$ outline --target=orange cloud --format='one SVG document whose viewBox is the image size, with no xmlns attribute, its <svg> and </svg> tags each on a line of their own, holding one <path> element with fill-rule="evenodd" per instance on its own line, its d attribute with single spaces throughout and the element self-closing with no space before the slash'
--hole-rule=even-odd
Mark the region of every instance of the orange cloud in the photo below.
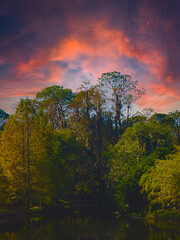
<svg viewBox="0 0 180 240">
<path fill-rule="evenodd" d="M 146 107 L 150 107 L 157 112 L 162 112 L 166 113 L 168 112 L 172 112 L 174 107 L 176 107 L 176 109 L 179 109 L 180 106 L 178 102 L 177 103 L 177 99 L 173 97 L 169 97 L 168 95 L 164 95 L 160 96 L 155 92 L 153 92 L 149 91 L 148 94 L 144 95 L 142 98 L 137 101 L 138 105 L 142 107 L 143 109 L 146 105 Z"/>
<path fill-rule="evenodd" d="M 151 43 L 146 43 L 141 40 L 134 42 L 123 30 L 110 29 L 106 26 L 106 22 L 101 21 L 94 23 L 92 22 L 86 26 L 82 23 L 80 29 L 76 29 L 74 25 L 71 26 L 73 30 L 69 36 L 59 40 L 52 48 L 44 49 L 40 49 L 30 61 L 25 63 L 18 63 L 16 68 L 18 77 L 28 76 L 46 82 L 46 84 L 56 82 L 62 82 L 67 69 L 63 69 L 52 64 L 58 61 L 68 62 L 70 68 L 75 68 L 74 62 L 78 61 L 82 56 L 86 57 L 79 63 L 82 68 L 82 73 L 87 74 L 92 73 L 95 78 L 99 77 L 101 73 L 106 71 L 121 70 L 122 63 L 118 61 L 121 57 L 125 56 L 131 59 L 136 59 L 139 65 L 141 66 L 145 65 L 148 70 L 154 76 L 155 82 L 148 85 L 149 88 L 156 93 L 156 98 L 154 95 L 154 103 L 156 106 L 156 100 L 160 96 L 164 95 L 175 98 L 178 98 L 178 93 L 173 90 L 169 84 L 168 89 L 162 81 L 162 77 L 166 69 L 167 64 L 167 60 L 160 50 L 155 48 Z M 166 81 L 170 83 L 174 81 L 171 75 L 166 75 Z M 48 69 L 49 75 L 47 76 L 40 71 L 44 68 Z M 131 72 L 135 75 L 135 71 L 127 67 L 123 69 L 128 71 L 128 73 Z M 89 37 L 82 35 L 86 33 L 87 28 L 89 33 Z M 79 30 L 82 34 L 78 34 Z M 162 104 L 165 102 L 163 99 Z M 151 98 L 145 98 L 149 100 Z"/>
<path fill-rule="evenodd" d="M 161 83 L 160 85 L 156 85 L 150 84 L 149 87 L 151 89 L 160 95 L 160 96 L 167 95 L 169 96 L 180 100 L 179 89 L 174 89 L 173 87 L 173 89 L 169 86 L 166 85 L 165 87 L 165 85 Z"/>
<path fill-rule="evenodd" d="M 22 77 L 26 74 L 35 75 L 36 70 L 42 69 L 45 65 L 47 69 L 48 67 L 51 74 L 50 79 L 45 81 L 51 82 L 54 81 L 60 81 L 60 77 L 63 77 L 64 72 L 61 68 L 61 71 L 56 67 L 50 64 L 57 61 L 63 61 L 72 62 L 78 60 L 82 55 L 86 55 L 87 59 L 82 62 L 83 71 L 84 73 L 91 72 L 96 76 L 102 72 L 98 69 L 102 69 L 101 63 L 97 65 L 98 72 L 94 69 L 93 58 L 98 57 L 111 58 L 117 60 L 119 54 L 118 52 L 120 47 L 123 48 L 123 41 L 128 42 L 128 38 L 123 36 L 124 34 L 120 31 L 114 30 L 110 30 L 106 29 L 103 23 L 98 23 L 95 27 L 91 26 L 92 28 L 91 30 L 93 34 L 93 45 L 88 39 L 84 39 L 73 34 L 66 38 L 62 40 L 51 49 L 40 50 L 29 62 L 25 63 L 18 63 L 16 68 L 17 72 L 17 77 Z M 108 67 L 107 65 L 111 65 L 112 71 L 113 69 L 112 61 L 111 63 L 106 62 L 106 70 Z M 102 68 L 105 69 L 105 67 Z"/>
<path fill-rule="evenodd" d="M 26 89 L 20 89 L 20 87 L 18 86 L 14 87 L 14 86 L 8 88 L 7 89 L 5 85 L 4 88 L 7 91 L 2 92 L 0 96 L 0 98 L 15 97 L 28 96 L 32 96 L 34 97 L 37 92 L 41 90 L 41 88 L 37 89 L 38 88 L 28 88 L 28 90 Z M 15 92 L 14 90 L 16 90 L 16 94 Z"/>
</svg>

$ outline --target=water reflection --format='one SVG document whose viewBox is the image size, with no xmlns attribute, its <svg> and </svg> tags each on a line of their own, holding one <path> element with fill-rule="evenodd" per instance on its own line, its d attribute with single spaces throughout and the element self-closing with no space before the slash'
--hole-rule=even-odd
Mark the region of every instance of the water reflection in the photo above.
<svg viewBox="0 0 180 240">
<path fill-rule="evenodd" d="M 132 220 L 122 219 L 115 220 L 115 219 L 90 214 L 85 216 L 83 216 L 75 212 L 74 214 L 70 214 L 63 218 L 61 217 L 55 217 L 51 218 L 43 217 L 37 217 L 25 220 L 21 219 L 9 221 L 0 224 L 0 240 L 67 240 L 135 240 L 178 240 L 179 238 L 178 225 L 173 224 L 172 228 L 170 225 L 150 226 L 146 223 L 142 221 L 136 219 Z"/>
</svg>

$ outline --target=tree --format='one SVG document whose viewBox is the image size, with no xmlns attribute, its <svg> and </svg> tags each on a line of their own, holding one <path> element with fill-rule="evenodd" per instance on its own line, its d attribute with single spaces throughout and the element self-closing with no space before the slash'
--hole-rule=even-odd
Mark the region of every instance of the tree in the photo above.
<svg viewBox="0 0 180 240">
<path fill-rule="evenodd" d="M 152 119 L 154 121 L 162 123 L 163 125 L 171 127 L 172 131 L 175 135 L 176 136 L 177 144 L 180 144 L 180 112 L 176 110 L 176 111 L 168 113 L 169 114 L 156 113 L 153 115 L 152 115 L 150 119 Z"/>
<path fill-rule="evenodd" d="M 104 88 L 107 90 L 110 90 L 109 94 L 108 94 L 111 101 L 115 102 L 115 117 L 114 115 L 115 128 L 116 142 L 118 139 L 119 133 L 122 134 L 122 122 L 121 118 L 123 106 L 123 102 L 127 107 L 127 118 L 129 118 L 129 111 L 132 103 L 139 97 L 144 93 L 144 90 L 137 89 L 138 82 L 133 80 L 130 75 L 123 75 L 119 72 L 113 71 L 115 72 L 111 72 L 103 73 L 99 79 L 99 84 Z"/>
<path fill-rule="evenodd" d="M 1 109 L 0 110 L 0 131 L 3 130 L 4 126 L 8 119 L 9 115 L 10 114 L 8 114 L 4 111 Z"/>
<path fill-rule="evenodd" d="M 22 100 L 22 98 L 16 110 L 15 114 L 10 116 L 1 137 L 1 151 L 0 158 L 4 174 L 7 178 L 9 183 L 10 197 L 10 201 L 14 199 L 16 201 L 25 202 L 27 209 L 29 209 L 31 203 L 35 202 L 42 203 L 47 197 L 47 191 L 50 196 L 50 192 L 46 189 L 51 189 L 50 185 L 49 162 L 51 158 L 50 147 L 47 146 L 51 143 L 52 135 L 52 129 L 43 113 L 37 113 L 35 101 L 33 101 L 28 99 Z"/>
<path fill-rule="evenodd" d="M 137 89 L 135 86 L 133 89 L 129 89 L 127 92 L 125 97 L 124 98 L 123 102 L 125 105 L 127 109 L 126 123 L 127 123 L 126 125 L 128 128 L 129 124 L 130 110 L 131 108 L 133 103 L 144 94 L 145 94 L 145 89 L 141 89 L 143 90 Z"/>
<path fill-rule="evenodd" d="M 103 127 L 104 123 L 103 118 L 103 108 L 105 104 L 105 95 L 100 85 L 94 85 L 96 86 L 92 86 L 90 90 L 90 94 L 92 101 L 93 107 L 95 112 L 95 116 L 94 117 L 95 121 L 94 125 L 95 125 L 94 131 L 92 131 L 92 142 L 96 143 L 93 146 L 96 156 L 97 160 L 97 164 L 98 174 L 97 172 L 99 183 L 99 191 L 101 196 L 105 188 L 104 181 L 103 181 L 105 165 L 101 156 L 103 151 L 104 151 L 103 146 Z"/>
<path fill-rule="evenodd" d="M 177 142 L 180 146 L 180 111 L 176 110 L 177 111 L 171 112 L 168 114 L 174 121 L 174 124 L 172 126 L 175 132 L 177 140 Z"/>
<path fill-rule="evenodd" d="M 9 184 L 8 179 L 4 173 L 1 161 L 0 162 L 0 184 L 1 182 L 0 187 L 0 203 L 2 203 L 7 202 L 7 201 L 9 197 Z"/>
<path fill-rule="evenodd" d="M 76 132 L 68 127 L 64 129 L 60 129 L 56 131 L 55 135 L 56 137 L 54 150 L 55 154 L 55 158 L 53 162 L 53 179 L 56 186 L 58 198 L 69 197 L 75 197 L 79 196 L 83 197 L 89 195 L 94 191 L 95 187 L 94 178 L 94 173 L 92 168 L 92 164 L 89 159 L 89 152 L 87 148 L 85 143 L 81 139 L 77 138 Z"/>
<path fill-rule="evenodd" d="M 147 122 L 139 122 L 135 123 L 132 127 L 127 128 L 125 132 L 121 137 L 117 143 L 113 146 L 110 149 L 107 153 L 108 161 L 108 167 L 109 171 L 108 178 L 109 179 L 108 183 L 110 191 L 114 192 L 117 202 L 119 205 L 120 209 L 125 211 L 130 210 L 134 211 L 137 210 L 143 206 L 143 201 L 142 197 L 139 192 L 140 192 L 139 182 L 141 175 L 145 172 L 152 166 L 153 166 L 156 158 L 162 159 L 173 150 L 173 143 L 174 139 L 170 128 L 159 123 L 150 120 Z"/>
<path fill-rule="evenodd" d="M 90 98 L 89 91 L 90 82 L 85 82 L 80 86 L 80 91 L 76 93 L 74 98 L 69 105 L 69 110 L 68 112 L 70 117 L 68 122 L 70 127 L 75 133 L 77 137 L 80 141 L 83 140 L 86 145 L 87 149 L 89 149 L 90 151 L 91 145 L 90 147 L 91 125 L 91 120 L 90 116 L 92 109 L 91 96 Z"/>
<path fill-rule="evenodd" d="M 53 85 L 55 86 L 48 87 L 37 93 L 36 97 L 42 106 L 43 109 L 45 109 L 49 120 L 53 125 L 54 128 L 62 127 L 62 128 L 66 127 L 66 122 L 67 118 L 66 114 L 69 104 L 74 97 L 72 90 L 67 88 L 65 89 L 61 86 Z"/>
<path fill-rule="evenodd" d="M 81 84 L 78 92 L 76 93 L 74 98 L 71 102 L 69 106 L 69 111 L 70 115 L 69 124 L 70 127 L 73 131 L 76 137 L 76 140 L 80 143 L 86 148 L 86 164 L 81 166 L 80 169 L 85 169 L 81 173 L 81 179 L 83 179 L 81 186 L 81 188 L 79 184 L 79 190 L 86 189 L 84 192 L 88 192 L 91 193 L 95 188 L 94 186 L 97 179 L 97 171 L 99 170 L 100 175 L 101 162 L 100 155 L 101 147 L 102 143 L 100 142 L 102 137 L 101 130 L 102 120 L 101 118 L 102 114 L 102 110 L 101 108 L 103 103 L 100 95 L 100 91 L 87 80 Z M 92 170 L 94 173 L 96 174 L 92 174 Z M 96 118 L 98 114 L 98 119 Z M 99 149 L 98 145 L 99 143 Z"/>
<path fill-rule="evenodd" d="M 142 187 L 142 192 L 146 192 L 148 197 L 149 205 L 149 210 L 153 209 L 162 208 L 175 209 L 179 210 L 180 204 L 180 193 L 179 189 L 180 183 L 180 149 L 178 146 L 176 150 L 176 151 L 170 155 L 166 156 L 166 160 L 156 160 L 155 164 L 156 165 L 151 168 L 149 172 L 141 176 L 140 184 Z"/>
</svg>

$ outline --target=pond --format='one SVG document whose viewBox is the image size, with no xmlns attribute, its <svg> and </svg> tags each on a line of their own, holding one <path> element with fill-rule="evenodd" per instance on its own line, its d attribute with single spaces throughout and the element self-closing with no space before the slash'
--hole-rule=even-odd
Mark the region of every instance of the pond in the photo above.
<svg viewBox="0 0 180 240">
<path fill-rule="evenodd" d="M 81 214 L 77 211 L 66 215 L 65 216 L 59 215 L 48 217 L 38 217 L 38 216 L 28 219 L 21 219 L 23 218 L 7 220 L 0 223 L 0 240 L 149 240 L 179 240 L 180 234 L 178 230 L 178 224 L 169 224 L 149 225 L 145 220 L 121 218 L 117 219 L 107 216 L 108 215 L 103 216 L 97 213 L 95 214 L 90 213 L 86 214 Z"/>
</svg>

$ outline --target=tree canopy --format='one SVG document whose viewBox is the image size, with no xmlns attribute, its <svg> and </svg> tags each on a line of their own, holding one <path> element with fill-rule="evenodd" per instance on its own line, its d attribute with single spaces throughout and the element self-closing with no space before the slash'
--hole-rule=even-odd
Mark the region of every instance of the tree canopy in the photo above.
<svg viewBox="0 0 180 240">
<path fill-rule="evenodd" d="M 124 75 L 119 72 L 108 72 L 101 75 L 96 84 L 91 84 L 89 80 L 83 82 L 75 93 L 71 89 L 56 85 L 48 87 L 37 93 L 36 98 L 32 100 L 28 99 L 21 99 L 14 114 L 10 115 L 8 120 L 1 132 L 0 143 L 0 202 L 16 203 L 24 205 L 28 209 L 32 206 L 38 206 L 57 205 L 79 199 L 93 201 L 106 205 L 113 206 L 120 211 L 132 212 L 158 208 L 173 209 L 179 209 L 179 193 L 178 189 L 179 183 L 179 122 L 180 112 L 176 111 L 168 114 L 156 113 L 150 108 L 132 115 L 131 109 L 136 100 L 144 94 L 145 90 L 139 87 L 138 82 L 133 80 L 130 75 Z M 0 114 L 5 114 L 2 110 Z"/>
</svg>

